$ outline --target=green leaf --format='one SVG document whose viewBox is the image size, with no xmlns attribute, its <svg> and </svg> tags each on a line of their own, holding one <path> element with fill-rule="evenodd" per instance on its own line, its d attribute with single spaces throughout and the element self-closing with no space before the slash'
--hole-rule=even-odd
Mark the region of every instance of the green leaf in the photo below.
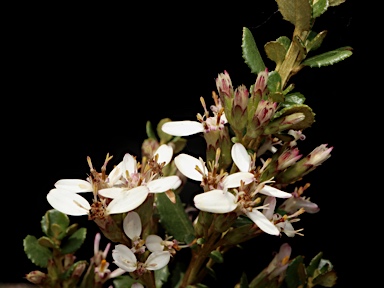
<svg viewBox="0 0 384 288">
<path fill-rule="evenodd" d="M 304 61 L 301 64 L 305 66 L 314 67 L 319 67 L 333 65 L 331 64 L 337 63 L 351 56 L 352 54 L 352 48 L 350 47 L 344 47 L 338 49 L 314 56 L 315 57 L 308 58 Z"/>
<path fill-rule="evenodd" d="M 269 91 L 272 92 L 281 92 L 281 78 L 280 74 L 276 71 L 273 71 L 268 74 L 267 86 Z"/>
<path fill-rule="evenodd" d="M 185 147 L 187 143 L 187 140 L 184 138 L 182 138 L 178 136 L 176 137 L 174 137 L 171 142 L 175 145 L 174 150 L 174 155 L 182 151 Z"/>
<path fill-rule="evenodd" d="M 265 71 L 265 65 L 260 54 L 255 41 L 251 32 L 248 28 L 244 27 L 243 26 L 242 45 L 242 56 L 245 61 L 245 62 L 251 70 L 252 73 L 257 74 L 261 71 Z"/>
<path fill-rule="evenodd" d="M 24 250 L 27 256 L 31 261 L 31 262 L 40 267 L 45 268 L 47 267 L 49 259 L 52 259 L 52 254 L 51 250 L 46 247 L 41 246 L 38 242 L 37 238 L 34 236 L 28 235 L 23 241 Z"/>
<path fill-rule="evenodd" d="M 215 250 L 211 252 L 209 256 L 211 259 L 218 263 L 222 263 L 224 262 L 223 255 L 222 256 L 221 252 Z"/>
<path fill-rule="evenodd" d="M 279 111 L 279 112 L 275 113 L 274 118 L 275 119 L 286 116 L 296 113 L 302 113 L 305 115 L 305 119 L 291 126 L 290 129 L 296 130 L 305 129 L 309 127 L 314 123 L 315 119 L 315 114 L 310 107 L 304 104 L 295 104 L 284 108 Z"/>
<path fill-rule="evenodd" d="M 315 32 L 311 31 L 308 36 L 306 40 L 306 44 L 305 45 L 307 52 L 316 50 L 317 49 L 320 47 L 327 34 L 327 31 L 325 30 L 317 34 Z"/>
<path fill-rule="evenodd" d="M 160 215 L 160 224 L 162 225 L 169 235 L 171 235 L 177 240 L 186 243 L 192 242 L 195 237 L 194 233 L 194 229 L 192 223 L 185 212 L 183 204 L 180 199 L 179 195 L 175 194 L 176 203 L 171 202 L 165 193 L 156 193 L 156 198 L 157 208 Z"/>
<path fill-rule="evenodd" d="M 283 45 L 277 41 L 269 41 L 271 42 L 267 42 L 264 46 L 264 49 L 268 58 L 275 62 L 277 67 L 278 66 L 282 64 L 281 63 L 284 61 L 285 57 L 287 51 Z"/>
<path fill-rule="evenodd" d="M 308 0 L 292 0 L 288 1 L 284 0 L 276 0 L 277 4 L 278 4 L 278 8 L 283 17 L 283 19 L 288 21 L 294 25 L 296 30 L 297 29 L 300 31 L 309 31 L 311 22 L 312 13 L 312 9 L 310 4 Z"/>
<path fill-rule="evenodd" d="M 347 0 L 329 0 L 329 4 L 327 5 L 332 6 L 337 6 L 345 2 Z"/>
<path fill-rule="evenodd" d="M 133 286 L 131 285 L 133 284 L 139 282 L 137 283 L 142 283 L 138 280 L 136 280 L 131 277 L 127 275 L 124 275 L 116 277 L 113 280 L 113 284 L 114 288 L 125 288 Z"/>
<path fill-rule="evenodd" d="M 337 276 L 335 271 L 330 271 L 326 273 L 318 276 L 311 282 L 315 285 L 319 285 L 325 287 L 332 287 L 336 284 L 337 280 Z"/>
<path fill-rule="evenodd" d="M 306 280 L 305 267 L 303 263 L 303 256 L 299 256 L 297 257 L 291 261 L 287 268 L 286 273 L 285 281 L 287 285 L 288 288 L 291 288 L 304 287 Z"/>
<path fill-rule="evenodd" d="M 152 124 L 150 121 L 147 121 L 146 124 L 146 133 L 148 137 L 148 138 L 152 139 L 157 140 L 157 137 L 153 129 Z"/>
<path fill-rule="evenodd" d="M 247 277 L 245 273 L 243 272 L 241 276 L 239 284 L 239 288 L 249 288 L 249 285 Z"/>
<path fill-rule="evenodd" d="M 313 13 L 312 17 L 315 18 L 319 17 L 320 16 L 326 11 L 327 11 L 329 3 L 328 4 L 328 0 L 318 0 L 317 2 L 316 0 L 313 6 Z"/>
<path fill-rule="evenodd" d="M 305 101 L 305 96 L 299 92 L 292 92 L 294 93 L 287 94 L 285 97 L 285 102 L 280 104 L 283 105 L 281 106 L 286 107 L 291 106 L 295 104 L 303 104 Z"/>
<path fill-rule="evenodd" d="M 162 287 L 164 283 L 166 283 L 170 274 L 169 271 L 168 264 L 161 269 L 157 270 L 154 271 L 155 275 L 155 282 L 156 288 L 160 288 Z"/>
<path fill-rule="evenodd" d="M 313 277 L 316 270 L 318 269 L 320 261 L 321 261 L 323 254 L 322 252 L 319 252 L 310 262 L 307 268 L 307 272 L 308 276 Z"/>
<path fill-rule="evenodd" d="M 167 118 L 163 118 L 165 119 L 161 119 L 157 126 L 157 133 L 159 136 L 161 144 L 162 143 L 167 143 L 175 136 L 163 132 L 161 128 L 163 124 L 171 121 L 171 119 Z"/>
<path fill-rule="evenodd" d="M 68 254 L 73 253 L 79 249 L 84 242 L 84 241 L 86 237 L 86 232 L 87 232 L 86 228 L 80 228 L 67 239 L 67 241 L 63 241 L 61 248 L 62 255 L 63 254 Z"/>
<path fill-rule="evenodd" d="M 52 237 L 59 240 L 63 239 L 66 235 L 66 232 L 70 222 L 69 217 L 65 214 L 57 210 L 53 209 L 51 209 L 46 212 L 41 221 L 41 224 L 42 230 L 47 236 Z"/>
<path fill-rule="evenodd" d="M 42 246 L 49 248 L 55 248 L 53 247 L 58 248 L 55 246 L 57 246 L 53 241 L 51 238 L 44 236 L 43 236 L 38 239 L 38 243 Z"/>
</svg>

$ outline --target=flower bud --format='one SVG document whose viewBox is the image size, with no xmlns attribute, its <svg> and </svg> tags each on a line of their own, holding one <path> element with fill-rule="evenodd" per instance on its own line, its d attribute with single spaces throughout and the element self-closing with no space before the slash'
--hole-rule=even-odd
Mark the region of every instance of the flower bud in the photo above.
<svg viewBox="0 0 384 288">
<path fill-rule="evenodd" d="M 25 278 L 30 282 L 37 285 L 42 285 L 47 278 L 47 275 L 44 273 L 40 271 L 36 270 L 37 271 L 33 271 L 27 274 L 26 274 Z"/>
</svg>

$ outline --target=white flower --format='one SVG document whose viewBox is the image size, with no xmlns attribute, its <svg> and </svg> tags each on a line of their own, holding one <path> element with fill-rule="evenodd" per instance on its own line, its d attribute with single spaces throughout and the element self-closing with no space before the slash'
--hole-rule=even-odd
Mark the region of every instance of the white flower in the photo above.
<svg viewBox="0 0 384 288">
<path fill-rule="evenodd" d="M 75 216 L 88 215 L 90 211 L 91 206 L 87 199 L 80 195 L 67 190 L 55 188 L 50 190 L 46 197 L 50 205 L 55 209 L 63 213 L 68 215 Z M 148 187 L 144 186 L 139 186 L 126 191 L 132 197 L 128 198 L 133 201 L 133 203 L 128 201 L 123 197 L 118 197 L 112 200 L 105 208 L 105 212 L 107 215 L 123 213 L 130 211 L 132 206 L 138 205 L 135 208 L 139 206 L 144 200 L 142 195 L 148 195 L 149 191 Z"/>
<path fill-rule="evenodd" d="M 133 272 L 137 270 L 140 274 L 145 273 L 146 270 L 158 270 L 164 267 L 169 263 L 171 255 L 168 251 L 162 251 L 152 252 L 148 257 L 144 263 L 138 262 L 136 257 L 134 253 L 126 246 L 122 244 L 118 244 L 112 252 L 112 256 L 116 265 L 120 268 L 128 272 Z"/>
</svg>

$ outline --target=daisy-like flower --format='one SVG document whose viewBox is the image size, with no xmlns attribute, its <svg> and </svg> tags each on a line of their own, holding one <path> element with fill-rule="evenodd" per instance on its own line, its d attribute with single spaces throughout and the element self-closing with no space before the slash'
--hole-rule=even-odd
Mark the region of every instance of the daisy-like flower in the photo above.
<svg viewBox="0 0 384 288">
<path fill-rule="evenodd" d="M 252 161 L 250 156 L 243 145 L 239 143 L 235 143 L 232 148 L 232 156 L 233 160 L 240 171 L 236 173 L 229 175 L 228 178 L 233 175 L 244 175 L 235 177 L 233 178 L 244 182 L 237 185 L 227 185 L 226 188 L 233 188 L 241 186 L 239 190 L 234 189 L 234 195 L 226 189 L 224 190 L 216 189 L 196 195 L 194 199 L 195 206 L 200 210 L 215 213 L 228 213 L 236 210 L 240 214 L 244 214 L 256 224 L 260 229 L 269 234 L 274 235 L 279 235 L 280 231 L 263 213 L 258 210 L 263 209 L 269 209 L 268 205 L 258 206 L 258 198 L 256 197 L 257 193 L 280 198 L 287 198 L 291 197 L 291 194 L 275 188 L 264 183 L 259 183 L 254 191 L 248 191 L 244 185 L 248 184 L 254 181 L 254 177 L 250 182 L 247 183 L 243 180 L 248 178 L 243 176 L 249 174 L 254 175 L 250 172 L 252 165 Z M 174 163 L 177 165 L 176 158 Z M 185 159 L 182 163 L 186 163 Z"/>
<path fill-rule="evenodd" d="M 130 272 L 134 272 L 139 276 L 150 270 L 157 270 L 162 268 L 167 265 L 170 260 L 171 254 L 169 251 L 165 251 L 158 249 L 156 249 L 150 253 L 144 264 L 138 261 L 135 254 L 143 254 L 147 248 L 144 245 L 145 241 L 141 239 L 142 226 L 140 217 L 138 213 L 134 211 L 130 211 L 124 219 L 123 224 L 123 228 L 125 233 L 132 241 L 133 248 L 130 248 L 122 244 L 118 244 L 112 252 L 112 256 L 116 265 L 125 271 Z"/>
<path fill-rule="evenodd" d="M 150 162 L 152 170 L 148 168 L 149 174 L 143 175 L 138 172 L 136 159 L 128 153 L 124 157 L 124 158 L 111 172 L 108 176 L 105 173 L 105 162 L 101 173 L 95 173 L 89 158 L 88 160 L 91 170 L 91 176 L 87 181 L 76 179 L 64 179 L 56 182 L 55 187 L 47 195 L 47 199 L 51 206 L 65 214 L 74 216 L 89 215 L 107 215 L 123 213 L 133 210 L 142 204 L 150 193 L 161 193 L 171 189 L 175 189 L 180 186 L 181 182 L 178 176 L 171 176 L 154 179 L 160 173 L 162 168 L 169 163 L 173 155 L 173 148 L 165 144 L 160 146 L 154 154 L 155 161 Z M 92 206 L 86 198 L 78 194 L 84 192 L 94 192 L 94 197 Z M 107 203 L 106 198 L 114 199 Z M 112 158 L 107 156 L 107 161 Z"/>
</svg>

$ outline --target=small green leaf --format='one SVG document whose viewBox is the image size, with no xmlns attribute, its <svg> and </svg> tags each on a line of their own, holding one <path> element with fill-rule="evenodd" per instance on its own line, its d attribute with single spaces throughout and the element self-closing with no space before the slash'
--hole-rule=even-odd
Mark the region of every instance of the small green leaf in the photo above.
<svg viewBox="0 0 384 288">
<path fill-rule="evenodd" d="M 243 29 L 242 42 L 242 55 L 245 62 L 251 70 L 252 73 L 257 74 L 260 72 L 265 70 L 265 65 L 260 54 L 253 36 L 251 32 L 248 28 L 244 27 Z"/>
<path fill-rule="evenodd" d="M 152 139 L 157 140 L 157 137 L 153 129 L 152 124 L 150 121 L 147 121 L 146 124 L 146 133 L 148 137 L 148 138 Z"/>
<path fill-rule="evenodd" d="M 269 91 L 272 92 L 281 92 L 281 78 L 280 74 L 276 71 L 273 71 L 268 74 L 267 86 Z"/>
<path fill-rule="evenodd" d="M 174 150 L 174 155 L 182 151 L 185 147 L 187 143 L 187 140 L 184 138 L 182 138 L 178 136 L 176 137 L 174 137 L 171 142 L 175 145 Z"/>
<path fill-rule="evenodd" d="M 296 113 L 302 113 L 305 115 L 305 119 L 291 126 L 290 129 L 297 130 L 305 129 L 309 127 L 314 123 L 315 119 L 315 114 L 310 107 L 304 104 L 295 104 L 284 108 L 279 111 L 279 112 L 275 113 L 274 118 L 275 119 Z"/>
<path fill-rule="evenodd" d="M 162 268 L 163 269 L 156 270 L 154 271 L 155 275 L 155 282 L 156 288 L 161 288 L 167 281 L 170 274 L 169 270 L 168 265 L 167 265 Z"/>
<path fill-rule="evenodd" d="M 321 252 L 319 252 L 310 262 L 307 268 L 307 272 L 308 276 L 313 277 L 316 270 L 318 269 L 320 261 L 321 261 L 323 253 Z"/>
<path fill-rule="evenodd" d="M 335 271 L 329 271 L 328 273 L 322 274 L 315 278 L 312 282 L 315 285 L 319 285 L 325 287 L 332 287 L 336 284 L 337 280 L 337 276 Z"/>
<path fill-rule="evenodd" d="M 38 243 L 42 246 L 49 248 L 55 248 L 53 247 L 58 248 L 55 246 L 57 246 L 53 241 L 51 238 L 45 236 L 38 238 Z"/>
<path fill-rule="evenodd" d="M 86 228 L 80 228 L 67 239 L 67 241 L 63 241 L 61 248 L 62 255 L 63 254 L 68 254 L 73 253 L 79 249 L 84 242 L 84 241 L 86 237 L 86 232 L 87 232 Z"/>
<path fill-rule="evenodd" d="M 307 52 L 316 50 L 317 49 L 320 47 L 327 34 L 327 31 L 325 30 L 317 34 L 316 33 L 312 31 L 310 32 L 308 37 L 307 38 L 305 47 L 306 47 Z"/>
<path fill-rule="evenodd" d="M 52 254 L 51 250 L 45 247 L 41 246 L 38 242 L 37 238 L 34 236 L 28 235 L 23 241 L 24 250 L 27 256 L 31 261 L 31 262 L 40 267 L 45 268 L 47 267 L 49 259 L 52 259 Z"/>
<path fill-rule="evenodd" d="M 298 256 L 290 262 L 286 271 L 286 276 L 285 281 L 287 285 L 288 288 L 291 288 L 304 287 L 304 286 L 306 282 L 305 265 L 303 263 L 303 258 L 302 256 Z"/>
<path fill-rule="evenodd" d="M 218 263 L 223 263 L 224 259 L 223 261 L 223 255 L 218 251 L 215 250 L 211 252 L 209 256 L 211 259 Z"/>
<path fill-rule="evenodd" d="M 280 42 L 276 41 L 269 41 L 271 42 L 267 42 L 264 46 L 264 49 L 268 58 L 275 62 L 277 67 L 278 66 L 282 64 L 281 63 L 284 61 L 287 50 L 285 48 Z"/>
<path fill-rule="evenodd" d="M 320 16 L 326 11 L 327 11 L 329 3 L 328 4 L 328 0 L 318 0 L 317 2 L 316 0 L 313 6 L 313 18 L 316 18 Z"/>
<path fill-rule="evenodd" d="M 329 0 L 329 4 L 327 5 L 332 6 L 337 6 L 345 2 L 347 0 Z"/>
<path fill-rule="evenodd" d="M 136 280 L 131 277 L 127 275 L 123 275 L 114 278 L 113 281 L 114 288 L 125 288 L 130 287 L 135 283 L 142 283 L 138 280 Z"/>
<path fill-rule="evenodd" d="M 161 119 L 157 126 L 157 133 L 160 139 L 160 142 L 163 143 L 167 143 L 175 136 L 163 132 L 161 128 L 163 124 L 171 121 L 171 119 L 167 118 L 163 118 L 165 119 Z"/>
<path fill-rule="evenodd" d="M 292 92 L 294 93 L 287 94 L 285 97 L 285 102 L 280 104 L 283 105 L 281 106 L 286 107 L 291 106 L 295 104 L 303 104 L 305 101 L 305 96 L 299 92 Z"/>
<path fill-rule="evenodd" d="M 352 48 L 350 47 L 344 47 L 338 49 L 314 56 L 315 57 L 308 58 L 304 61 L 301 64 L 305 66 L 314 67 L 319 67 L 333 65 L 331 64 L 337 63 L 351 56 L 352 54 Z"/>
<path fill-rule="evenodd" d="M 66 232 L 70 222 L 69 217 L 65 214 L 57 210 L 53 209 L 51 209 L 46 212 L 41 221 L 41 224 L 42 230 L 47 236 L 52 237 L 53 237 L 59 240 L 63 239 L 66 235 Z"/>
<path fill-rule="evenodd" d="M 171 200 L 167 197 L 166 193 L 157 193 L 156 196 L 157 209 L 158 209 L 160 216 L 160 223 L 168 233 L 168 234 L 173 236 L 177 240 L 186 243 L 192 242 L 195 237 L 194 234 L 194 229 L 192 223 L 185 212 L 183 204 L 180 199 L 179 195 L 175 194 L 176 203 L 171 202 Z"/>
<path fill-rule="evenodd" d="M 240 284 L 239 288 L 249 288 L 249 284 L 248 282 L 247 275 L 243 272 L 240 279 L 239 286 Z"/>
</svg>

